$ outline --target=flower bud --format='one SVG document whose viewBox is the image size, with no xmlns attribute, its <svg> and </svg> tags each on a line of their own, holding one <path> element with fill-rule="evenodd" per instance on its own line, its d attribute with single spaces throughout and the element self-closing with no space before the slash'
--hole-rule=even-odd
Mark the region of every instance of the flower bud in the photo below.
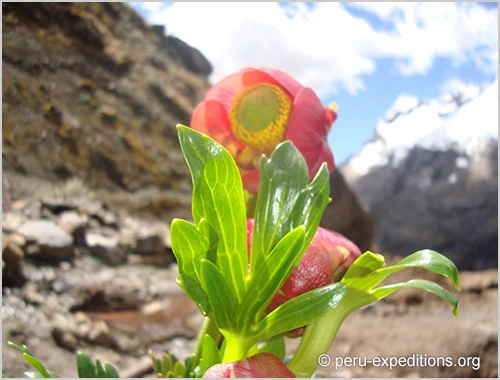
<svg viewBox="0 0 500 380">
<path fill-rule="evenodd" d="M 300 262 L 284 283 L 280 290 L 273 298 L 266 310 L 268 313 L 276 308 L 288 300 L 314 289 L 336 282 L 340 281 L 345 273 L 351 265 L 361 254 L 359 248 L 351 241 L 339 233 L 319 227 L 318 228 L 309 246 L 303 256 Z M 254 219 L 247 219 L 247 240 L 248 250 L 250 253 L 250 247 L 253 229 Z M 291 337 L 301 335 L 303 328 L 292 331 Z"/>
<path fill-rule="evenodd" d="M 280 359 L 274 355 L 269 353 L 260 353 L 251 357 L 230 363 L 223 363 L 217 364 L 211 367 L 204 373 L 203 378 L 294 378 L 296 377 L 294 373 L 290 371 Z"/>
</svg>

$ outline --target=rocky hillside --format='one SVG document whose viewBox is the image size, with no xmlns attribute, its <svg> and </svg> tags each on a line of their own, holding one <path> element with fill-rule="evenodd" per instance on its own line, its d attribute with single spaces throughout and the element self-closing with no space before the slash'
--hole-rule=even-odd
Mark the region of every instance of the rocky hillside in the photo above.
<svg viewBox="0 0 500 380">
<path fill-rule="evenodd" d="M 3 99 L 2 116 L 3 148 L 3 169 L 55 181 L 76 177 L 82 179 L 91 188 L 134 191 L 152 186 L 167 191 L 166 201 L 176 202 L 174 193 L 189 190 L 190 182 L 189 175 L 177 142 L 175 127 L 177 123 L 189 123 L 191 113 L 209 87 L 207 77 L 212 69 L 210 63 L 197 51 L 176 38 L 166 35 L 163 27 L 148 26 L 128 5 L 120 3 L 3 3 L 2 8 L 3 15 L 2 82 Z"/>
<path fill-rule="evenodd" d="M 488 87 L 470 86 L 460 92 L 435 100 L 425 100 L 408 97 L 400 97 L 378 126 L 374 138 L 354 157 L 340 169 L 351 186 L 364 204 L 368 206 L 374 217 L 377 242 L 381 251 L 404 255 L 425 247 L 435 249 L 451 258 L 461 269 L 474 270 L 497 267 L 498 261 L 498 80 Z"/>
</svg>

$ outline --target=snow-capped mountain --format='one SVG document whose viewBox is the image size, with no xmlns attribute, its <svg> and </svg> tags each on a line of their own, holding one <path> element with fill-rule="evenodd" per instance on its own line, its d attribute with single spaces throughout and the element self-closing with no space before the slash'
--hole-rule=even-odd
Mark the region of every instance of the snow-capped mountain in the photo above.
<svg viewBox="0 0 500 380">
<path fill-rule="evenodd" d="M 439 99 L 424 100 L 404 95 L 399 97 L 377 126 L 374 136 L 360 152 L 339 169 L 360 199 L 372 213 L 374 218 L 377 242 L 382 252 L 406 255 L 422 248 L 434 249 L 448 256 L 462 269 L 479 269 L 498 266 L 498 79 L 489 86 L 469 85 Z"/>
<path fill-rule="evenodd" d="M 348 181 L 351 182 L 366 174 L 373 168 L 390 164 L 397 166 L 406 156 L 413 147 L 420 147 L 432 150 L 445 150 L 451 147 L 464 151 L 468 154 L 472 154 L 490 140 L 498 140 L 498 78 L 493 84 L 487 87 L 470 84 L 462 88 L 460 92 L 445 95 L 440 99 L 424 100 L 405 95 L 401 95 L 386 114 L 384 119 L 379 121 L 374 138 L 362 148 L 361 152 L 352 158 L 342 167 L 342 171 Z"/>
</svg>

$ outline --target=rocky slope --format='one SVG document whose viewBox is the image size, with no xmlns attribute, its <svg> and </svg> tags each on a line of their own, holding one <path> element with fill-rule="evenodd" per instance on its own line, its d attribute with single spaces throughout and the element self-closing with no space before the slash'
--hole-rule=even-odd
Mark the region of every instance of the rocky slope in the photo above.
<svg viewBox="0 0 500 380">
<path fill-rule="evenodd" d="M 163 28 L 149 26 L 127 5 L 116 3 L 6 3 L 2 5 L 3 16 L 2 82 L 3 98 L 2 116 L 3 150 L 3 169 L 54 180 L 64 180 L 76 176 L 93 188 L 134 191 L 152 186 L 175 193 L 189 190 L 189 175 L 177 142 L 175 128 L 177 123 L 189 123 L 191 112 L 209 87 L 207 78 L 212 66 L 199 52 L 173 37 L 165 36 Z"/>
<path fill-rule="evenodd" d="M 372 213 L 374 218 L 377 243 L 381 251 L 404 255 L 424 247 L 435 249 L 451 258 L 461 269 L 474 270 L 497 267 L 498 261 L 498 80 L 488 87 L 469 86 L 467 90 L 436 100 L 425 101 L 409 97 L 401 97 L 387 114 L 385 120 L 380 121 L 373 139 L 340 169 L 355 192 Z"/>
</svg>

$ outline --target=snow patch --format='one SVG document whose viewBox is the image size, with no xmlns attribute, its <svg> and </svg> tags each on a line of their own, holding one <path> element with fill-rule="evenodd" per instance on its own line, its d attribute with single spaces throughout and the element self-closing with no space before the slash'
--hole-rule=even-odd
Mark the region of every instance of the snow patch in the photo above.
<svg viewBox="0 0 500 380">
<path fill-rule="evenodd" d="M 377 131 L 381 138 L 385 140 L 388 149 L 392 150 L 398 147 L 410 147 L 414 146 L 416 141 L 422 138 L 430 133 L 434 130 L 444 125 L 443 119 L 439 116 L 439 103 L 435 100 L 426 105 L 423 105 L 417 108 L 410 113 L 400 116 L 391 123 L 381 121 L 378 125 Z"/>
<path fill-rule="evenodd" d="M 464 169 L 468 167 L 469 165 L 469 160 L 465 157 L 457 157 L 455 163 L 456 167 L 462 169 Z"/>
<path fill-rule="evenodd" d="M 377 140 L 364 146 L 359 154 L 350 160 L 349 163 L 352 167 L 355 172 L 360 175 L 364 175 L 368 173 L 370 169 L 376 166 L 381 166 L 386 165 L 389 161 L 385 144 L 381 140 Z"/>
<path fill-rule="evenodd" d="M 401 114 L 405 114 L 408 113 L 420 105 L 420 100 L 412 96 L 401 94 L 396 100 L 390 108 L 390 110 L 386 113 L 385 117 L 386 121 L 390 122 L 392 121 Z"/>
<path fill-rule="evenodd" d="M 460 107 L 454 115 L 450 116 L 446 123 L 435 124 L 436 129 L 421 139 L 416 141 L 415 145 L 421 146 L 430 149 L 444 150 L 453 144 L 461 146 L 470 154 L 484 146 L 483 141 L 491 139 L 498 139 L 498 81 L 496 81 L 476 98 Z"/>
<path fill-rule="evenodd" d="M 458 180 L 458 176 L 457 172 L 454 172 L 448 176 L 448 183 L 451 184 L 455 184 Z"/>
</svg>

